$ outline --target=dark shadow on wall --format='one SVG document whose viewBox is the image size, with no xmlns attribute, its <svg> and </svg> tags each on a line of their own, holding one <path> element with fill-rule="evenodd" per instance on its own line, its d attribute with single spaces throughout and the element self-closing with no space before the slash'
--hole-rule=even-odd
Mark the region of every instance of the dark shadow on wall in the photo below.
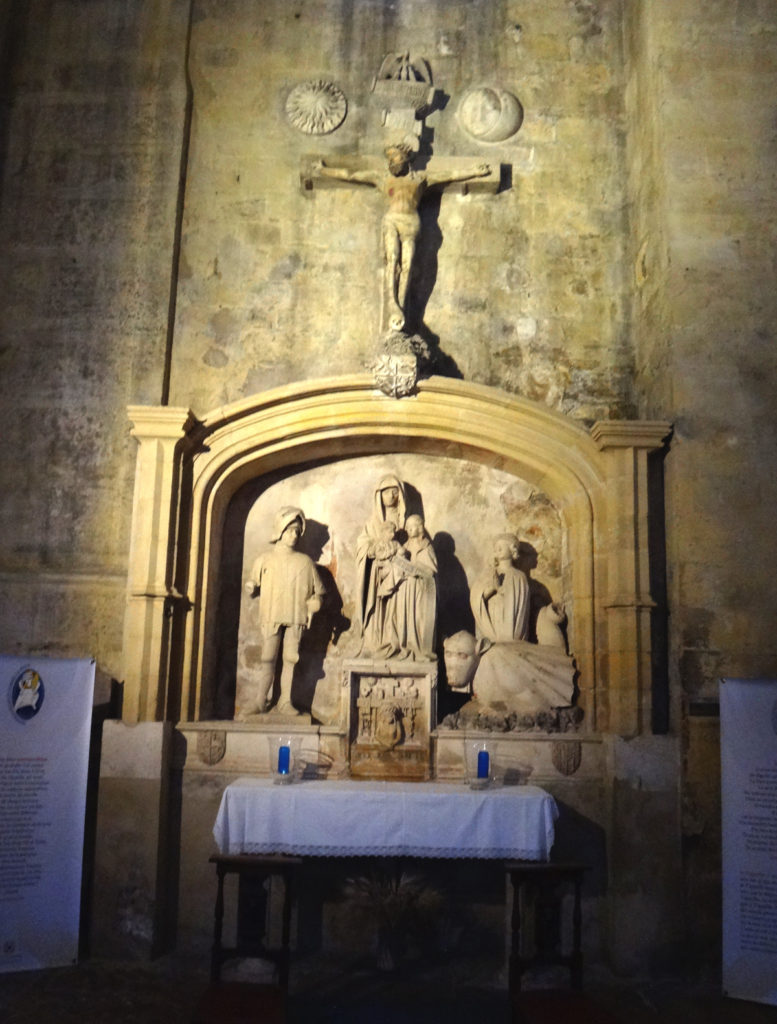
<svg viewBox="0 0 777 1024">
<path fill-rule="evenodd" d="M 317 563 L 331 534 L 327 525 L 308 518 L 305 531 L 299 543 L 299 550 L 308 555 L 315 563 L 324 591 L 321 608 L 313 617 L 310 629 L 304 632 L 300 646 L 300 661 L 296 668 L 292 691 L 293 703 L 299 710 L 311 712 L 317 684 L 324 676 L 324 662 L 330 643 L 336 645 L 338 638 L 351 626 L 351 621 L 342 614 L 343 602 L 335 581 L 329 569 Z"/>
<path fill-rule="evenodd" d="M 555 863 L 580 863 L 588 869 L 584 877 L 583 892 L 585 896 L 601 896 L 606 893 L 608 865 L 607 859 L 606 836 L 604 828 L 560 800 L 556 798 L 559 814 L 555 827 L 555 837 L 551 859 Z"/>
<path fill-rule="evenodd" d="M 669 618 L 667 586 L 664 464 L 668 450 L 668 440 L 664 447 L 649 455 L 647 464 L 648 484 L 648 538 L 650 593 L 655 605 L 651 612 L 651 705 L 652 717 L 651 726 L 653 734 L 666 734 L 669 729 Z"/>
<path fill-rule="evenodd" d="M 449 532 L 441 531 L 435 534 L 432 542 L 438 564 L 438 648 L 444 639 L 462 630 L 474 633 L 475 629 L 474 617 L 471 609 L 469 593 L 470 589 L 466 573 L 456 554 L 455 540 Z"/>
<path fill-rule="evenodd" d="M 33 16 L 26 0 L 15 0 L 15 2 L 0 4 L 0 188 L 6 176 L 10 129 L 11 113 L 14 101 L 13 83 L 19 55 L 28 50 L 27 34 L 28 22 Z M 3 205 L 3 197 L 0 191 L 0 209 Z"/>
<path fill-rule="evenodd" d="M 438 223 L 442 194 L 434 191 L 426 196 L 419 207 L 419 214 L 421 221 L 421 230 L 417 243 L 410 281 L 408 285 L 407 308 L 408 329 L 412 331 L 423 323 L 426 307 L 436 284 L 438 269 L 438 255 L 444 239 Z"/>
<path fill-rule="evenodd" d="M 552 598 L 550 592 L 546 586 L 532 577 L 532 571 L 537 568 L 539 557 L 535 547 L 528 542 L 522 540 L 519 544 L 518 568 L 525 573 L 529 581 L 530 599 L 530 609 L 527 640 L 537 643 L 537 620 L 540 609 L 552 603 Z"/>
<path fill-rule="evenodd" d="M 246 520 L 252 506 L 262 492 L 278 477 L 269 474 L 259 480 L 251 481 L 239 490 L 230 503 L 225 518 L 221 557 L 219 601 L 217 615 L 215 664 L 216 673 L 212 712 L 204 710 L 202 717 L 231 720 L 234 714 L 238 641 L 243 581 L 242 572 L 244 553 L 244 539 Z"/>
<path fill-rule="evenodd" d="M 441 722 L 447 715 L 457 712 L 470 698 L 471 694 L 452 691 L 447 684 L 443 646 L 444 640 L 460 631 L 475 633 L 475 625 L 469 597 L 470 588 L 466 573 L 456 554 L 455 541 L 450 533 L 441 530 L 435 534 L 432 542 L 438 564 L 437 588 L 438 602 L 437 643 L 438 668 L 439 674 L 437 719 Z"/>
<path fill-rule="evenodd" d="M 103 725 L 107 719 L 121 719 L 122 705 L 122 686 L 117 680 L 110 678 L 108 691 L 102 693 L 104 700 L 94 703 L 92 708 L 85 808 L 85 813 L 79 942 L 79 959 L 91 955 L 91 925 L 94 894 L 93 883 L 96 855 L 98 804 Z M 95 687 L 95 699 L 97 699 L 98 687 Z"/>
</svg>

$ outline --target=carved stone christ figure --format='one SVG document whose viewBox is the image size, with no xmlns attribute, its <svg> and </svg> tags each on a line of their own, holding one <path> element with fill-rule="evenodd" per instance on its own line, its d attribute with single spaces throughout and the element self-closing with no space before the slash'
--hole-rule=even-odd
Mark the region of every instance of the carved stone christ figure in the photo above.
<svg viewBox="0 0 777 1024">
<path fill-rule="evenodd" d="M 392 306 L 388 327 L 399 331 L 404 327 L 406 318 L 406 297 L 420 226 L 419 206 L 424 193 L 431 187 L 490 175 L 490 167 L 484 164 L 465 171 L 441 173 L 413 171 L 412 166 L 413 151 L 408 146 L 400 145 L 386 147 L 385 154 L 388 160 L 388 172 L 375 170 L 352 170 L 329 166 L 322 160 L 317 165 L 318 172 L 325 176 L 378 188 L 386 200 L 387 206 L 382 225 L 385 288 Z"/>
<path fill-rule="evenodd" d="M 518 540 L 513 534 L 502 534 L 494 539 L 492 568 L 472 587 L 470 597 L 478 637 L 487 639 L 495 643 L 527 639 L 530 607 L 530 589 L 527 575 L 516 566 L 519 551 Z"/>
<path fill-rule="evenodd" d="M 314 614 L 320 609 L 325 590 L 313 560 L 295 549 L 305 527 L 305 516 L 301 509 L 284 505 L 275 516 L 271 541 L 274 547 L 257 558 L 245 587 L 249 594 L 259 593 L 259 621 L 261 633 L 261 658 L 258 679 L 238 682 L 235 713 L 236 720 L 245 720 L 249 715 L 266 712 L 269 704 L 279 653 L 281 658 L 280 696 L 275 709 L 281 714 L 299 714 L 292 704 L 292 685 L 295 666 L 299 660 L 299 646 L 304 631 L 309 628 Z"/>
</svg>

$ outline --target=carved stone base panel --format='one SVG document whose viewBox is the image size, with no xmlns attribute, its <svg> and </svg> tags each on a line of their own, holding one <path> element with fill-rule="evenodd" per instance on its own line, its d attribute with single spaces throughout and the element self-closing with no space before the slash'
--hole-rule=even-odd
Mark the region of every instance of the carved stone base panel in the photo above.
<svg viewBox="0 0 777 1024">
<path fill-rule="evenodd" d="M 188 771 L 230 773 L 252 775 L 271 775 L 270 748 L 267 737 L 281 732 L 299 737 L 299 757 L 301 778 L 306 779 L 343 777 L 347 774 L 347 753 L 346 736 L 338 727 L 311 725 L 309 719 L 292 718 L 278 715 L 264 715 L 261 722 L 203 721 L 195 723 L 180 723 L 176 730 L 174 753 L 176 767 Z"/>
<path fill-rule="evenodd" d="M 487 740 L 494 750 L 494 771 L 497 782 L 508 785 L 525 783 L 547 785 L 574 774 L 576 779 L 601 779 L 605 771 L 605 751 L 601 737 L 592 735 L 584 736 L 505 734 L 477 731 L 457 731 L 437 730 L 432 737 L 435 773 L 437 779 L 445 781 L 463 781 L 466 777 L 465 747 L 468 742 L 480 739 Z M 531 769 L 527 776 L 526 767 Z"/>
<path fill-rule="evenodd" d="M 353 778 L 405 781 L 430 781 L 432 774 L 428 749 L 412 749 L 404 748 L 388 752 L 374 747 L 358 746 L 350 748 L 350 773 Z"/>
<path fill-rule="evenodd" d="M 425 780 L 432 777 L 431 754 L 431 734 L 436 718 L 437 663 L 432 661 L 374 661 L 370 659 L 353 659 L 344 663 L 344 698 L 351 776 L 364 778 Z"/>
<path fill-rule="evenodd" d="M 393 746 L 384 730 L 356 735 L 358 716 L 353 714 L 350 733 L 337 726 L 313 725 L 279 719 L 259 725 L 218 720 L 179 724 L 175 731 L 174 750 L 175 767 L 188 771 L 254 775 L 271 775 L 268 736 L 281 732 L 299 735 L 303 778 L 359 778 L 424 781 L 433 778 L 444 781 L 462 781 L 466 778 L 465 743 L 485 738 L 494 749 L 495 775 L 502 784 L 532 783 L 546 785 L 574 776 L 576 781 L 599 779 L 605 775 L 605 750 L 601 736 L 498 733 L 467 730 L 433 730 L 426 716 L 427 699 L 435 696 L 434 674 L 380 675 L 373 670 L 363 675 L 349 662 L 349 684 L 372 678 L 385 687 L 409 681 L 419 692 L 421 713 L 416 716 L 414 732 L 408 727 Z M 369 701 L 359 706 L 363 729 L 369 720 L 376 720 L 384 705 Z M 409 707 L 401 698 L 390 706 Z M 425 668 L 436 670 L 435 663 L 422 663 Z M 524 768 L 532 768 L 527 777 Z M 392 725 L 391 738 L 396 735 Z"/>
</svg>

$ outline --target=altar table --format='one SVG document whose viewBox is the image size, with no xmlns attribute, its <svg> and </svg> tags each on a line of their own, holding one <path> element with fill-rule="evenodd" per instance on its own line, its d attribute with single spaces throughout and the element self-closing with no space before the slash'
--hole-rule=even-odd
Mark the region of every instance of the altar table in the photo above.
<svg viewBox="0 0 777 1024">
<path fill-rule="evenodd" d="M 280 854 L 337 857 L 360 856 L 432 858 L 475 858 L 548 861 L 553 842 L 558 809 L 552 796 L 537 786 L 497 786 L 475 791 L 463 784 L 332 780 L 303 781 L 281 786 L 263 778 L 239 778 L 225 789 L 213 832 L 222 854 Z"/>
</svg>

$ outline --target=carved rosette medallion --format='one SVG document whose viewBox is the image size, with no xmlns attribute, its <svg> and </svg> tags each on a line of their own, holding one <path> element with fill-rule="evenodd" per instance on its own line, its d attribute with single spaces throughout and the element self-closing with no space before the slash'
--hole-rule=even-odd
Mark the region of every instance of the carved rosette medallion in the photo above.
<svg viewBox="0 0 777 1024">
<path fill-rule="evenodd" d="M 222 730 L 208 730 L 200 733 L 197 738 L 197 754 L 200 760 L 206 764 L 211 766 L 216 764 L 222 760 L 226 751 L 226 731 Z"/>
<path fill-rule="evenodd" d="M 552 745 L 551 758 L 554 766 L 562 775 L 571 776 L 579 769 L 582 758 L 582 745 L 580 741 L 554 741 Z"/>
<path fill-rule="evenodd" d="M 299 84 L 292 89 L 286 101 L 286 111 L 289 122 L 298 130 L 309 135 L 322 135 L 330 133 L 337 129 L 345 119 L 347 111 L 347 101 L 345 95 L 334 83 L 323 80 L 311 80 Z"/>
</svg>

